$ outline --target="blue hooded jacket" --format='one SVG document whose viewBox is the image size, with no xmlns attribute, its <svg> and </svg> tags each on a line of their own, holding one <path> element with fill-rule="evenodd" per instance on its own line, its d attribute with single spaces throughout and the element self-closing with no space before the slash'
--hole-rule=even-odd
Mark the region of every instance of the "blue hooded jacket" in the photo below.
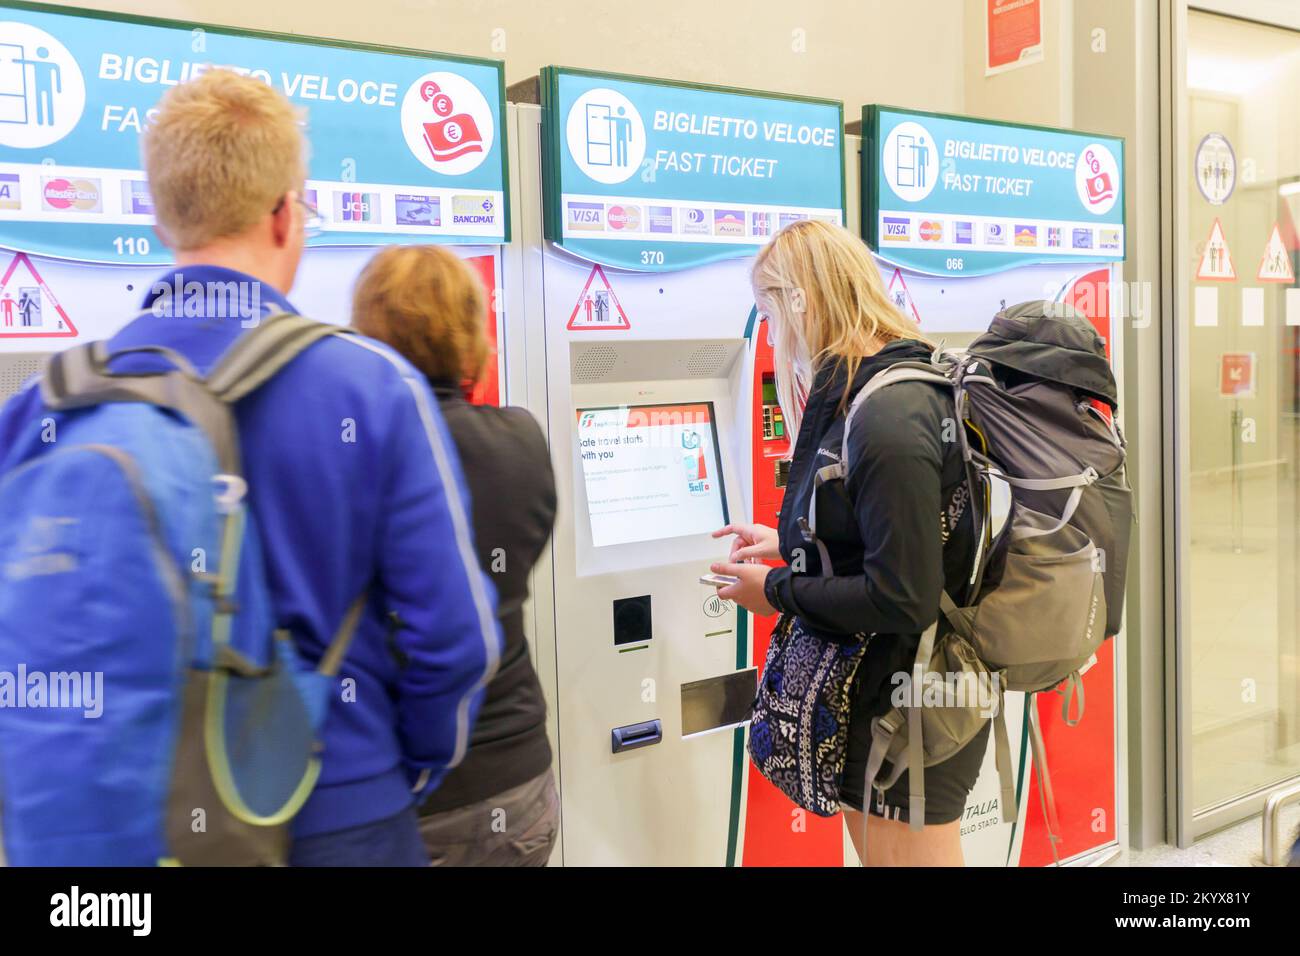
<svg viewBox="0 0 1300 956">
<path fill-rule="evenodd" d="M 361 336 L 331 336 L 312 346 L 235 407 L 251 507 L 260 527 L 270 590 L 279 626 L 290 630 L 304 659 L 316 664 L 354 598 L 369 588 L 372 599 L 341 669 L 342 684 L 325 723 L 320 782 L 293 825 L 297 837 L 333 832 L 391 817 L 434 789 L 447 770 L 463 758 L 484 689 L 496 670 L 502 646 L 493 587 L 480 569 L 473 545 L 468 490 L 438 407 L 424 378 L 392 349 Z M 253 322 L 215 307 L 213 296 L 184 296 L 184 314 L 169 297 L 188 283 L 244 283 L 243 303 L 263 315 L 295 310 L 281 294 L 246 274 L 209 266 L 190 266 L 161 277 L 143 303 L 147 311 L 109 340 L 110 351 L 142 345 L 164 346 L 178 352 L 204 374 Z M 38 388 L 28 385 L 0 410 L 0 474 L 10 469 L 23 433 L 40 427 L 45 410 Z M 139 353 L 113 361 L 115 372 L 154 370 L 166 360 Z"/>
</svg>

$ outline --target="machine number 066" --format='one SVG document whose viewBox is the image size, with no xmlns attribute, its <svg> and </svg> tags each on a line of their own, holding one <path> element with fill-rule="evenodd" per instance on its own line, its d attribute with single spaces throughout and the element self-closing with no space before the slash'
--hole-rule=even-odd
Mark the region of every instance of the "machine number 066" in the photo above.
<svg viewBox="0 0 1300 956">
<path fill-rule="evenodd" d="M 949 271 L 963 271 L 964 267 L 964 259 L 960 257 L 946 258 L 946 269 Z"/>
</svg>

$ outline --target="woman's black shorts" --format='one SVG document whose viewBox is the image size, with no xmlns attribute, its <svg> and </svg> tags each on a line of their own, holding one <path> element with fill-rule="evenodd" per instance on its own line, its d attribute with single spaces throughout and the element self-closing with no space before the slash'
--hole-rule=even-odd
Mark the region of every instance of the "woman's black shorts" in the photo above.
<svg viewBox="0 0 1300 956">
<path fill-rule="evenodd" d="M 854 682 L 846 760 L 840 791 L 842 805 L 862 811 L 865 772 L 872 741 L 871 724 L 873 718 L 889 711 L 889 675 L 906 661 L 909 666 L 911 653 L 879 655 L 871 653 L 877 648 L 869 647 Z M 986 721 L 983 727 L 967 745 L 943 763 L 925 768 L 925 825 L 949 824 L 961 818 L 968 798 L 977 780 L 988 746 L 990 722 Z M 883 795 L 874 790 L 867 810 L 873 815 L 908 822 L 908 770 Z"/>
</svg>

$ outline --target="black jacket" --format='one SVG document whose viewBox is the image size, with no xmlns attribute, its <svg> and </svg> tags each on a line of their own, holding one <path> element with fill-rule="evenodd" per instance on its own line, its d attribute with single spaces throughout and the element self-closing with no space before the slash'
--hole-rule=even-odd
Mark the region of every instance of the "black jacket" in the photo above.
<svg viewBox="0 0 1300 956">
<path fill-rule="evenodd" d="M 817 502 L 817 531 L 830 555 L 835 576 L 823 578 L 818 548 L 804 539 L 797 519 L 807 516 L 816 471 L 840 456 L 844 422 L 845 375 L 842 368 L 825 370 L 816 376 L 796 442 L 778 523 L 781 554 L 787 565 L 768 574 L 765 592 L 773 607 L 798 615 L 813 631 L 836 641 L 861 633 L 901 636 L 901 640 L 873 640 L 864 664 L 879 680 L 895 668 L 910 669 L 919 634 L 938 618 L 940 590 L 945 587 L 960 605 L 966 598 L 964 584 L 972 566 L 975 539 L 950 394 L 922 381 L 899 383 L 876 393 L 856 416 L 850 436 L 847 480 L 823 483 Z M 849 392 L 850 399 L 872 376 L 899 361 L 929 361 L 930 348 L 914 340 L 895 341 L 860 364 Z"/>
<path fill-rule="evenodd" d="M 499 671 L 489 685 L 471 737 L 470 747 L 462 763 L 452 770 L 419 810 L 426 815 L 483 800 L 524 783 L 549 769 L 552 757 L 545 727 L 546 706 L 523 631 L 523 605 L 528 597 L 528 577 L 553 528 L 556 510 L 555 484 L 544 434 L 529 413 L 521 408 L 470 405 L 453 384 L 433 381 L 432 387 L 457 450 L 472 499 L 473 528 L 478 559 L 496 587 L 504 644 Z"/>
</svg>

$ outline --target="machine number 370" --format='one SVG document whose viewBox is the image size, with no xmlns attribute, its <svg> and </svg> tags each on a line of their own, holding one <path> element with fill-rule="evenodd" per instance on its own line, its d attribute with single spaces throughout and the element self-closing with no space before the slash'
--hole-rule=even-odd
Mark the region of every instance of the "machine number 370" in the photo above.
<svg viewBox="0 0 1300 956">
<path fill-rule="evenodd" d="M 660 265 L 664 264 L 665 258 L 663 251 L 649 250 L 643 250 L 640 254 L 640 262 L 644 265 Z"/>
</svg>

